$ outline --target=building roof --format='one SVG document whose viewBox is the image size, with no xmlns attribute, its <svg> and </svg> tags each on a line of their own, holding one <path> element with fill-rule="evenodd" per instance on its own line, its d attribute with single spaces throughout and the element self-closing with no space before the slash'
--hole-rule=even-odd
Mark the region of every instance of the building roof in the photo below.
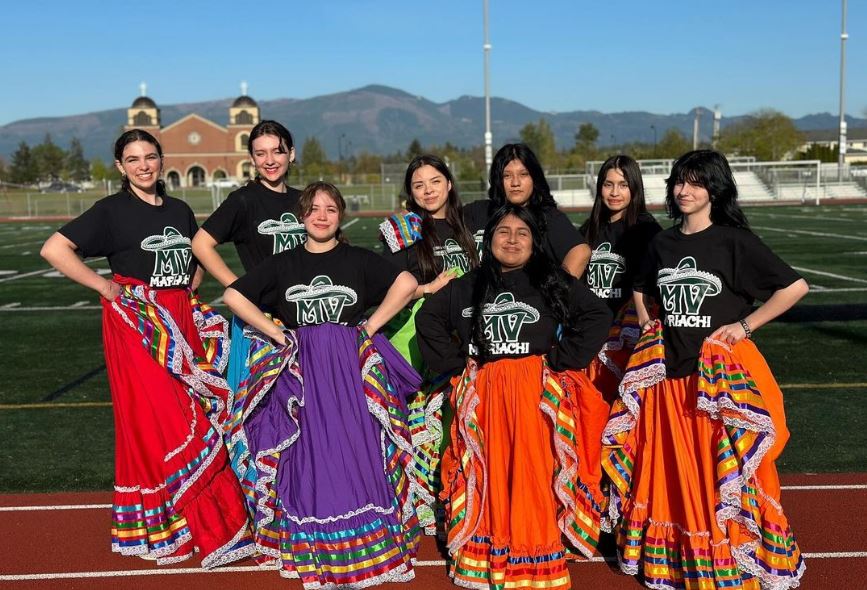
<svg viewBox="0 0 867 590">
<path fill-rule="evenodd" d="M 258 107 L 256 101 L 250 97 L 246 95 L 242 95 L 235 99 L 232 105 L 233 108 L 246 107 Z"/>
<path fill-rule="evenodd" d="M 146 96 L 139 96 L 133 101 L 131 108 L 157 108 L 156 103 L 150 98 Z"/>
</svg>

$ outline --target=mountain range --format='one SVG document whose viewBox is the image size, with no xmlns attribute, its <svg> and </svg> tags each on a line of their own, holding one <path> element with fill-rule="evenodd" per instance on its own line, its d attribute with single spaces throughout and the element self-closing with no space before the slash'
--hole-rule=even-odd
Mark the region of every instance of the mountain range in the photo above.
<svg viewBox="0 0 867 590">
<path fill-rule="evenodd" d="M 484 123 L 484 98 L 466 95 L 440 104 L 388 86 L 370 85 L 359 89 L 305 99 L 279 99 L 258 101 L 261 117 L 279 120 L 291 130 L 299 147 L 308 136 L 316 136 L 332 160 L 365 151 L 383 154 L 405 150 L 414 138 L 426 146 L 448 142 L 462 148 L 483 143 Z M 581 123 L 592 123 L 599 131 L 598 144 L 602 146 L 632 142 L 650 143 L 661 139 L 667 129 L 676 128 L 691 138 L 695 111 L 665 115 L 639 111 L 610 113 L 596 111 L 542 112 L 504 98 L 491 98 L 492 129 L 495 146 L 518 140 L 520 130 L 526 123 L 545 118 L 551 126 L 559 149 L 573 145 L 575 132 Z M 79 115 L 25 119 L 0 126 L 0 156 L 8 161 L 22 139 L 31 146 L 38 145 L 49 132 L 54 143 L 66 150 L 72 137 L 80 139 L 87 158 L 98 157 L 110 162 L 112 145 L 127 120 L 125 107 Z M 221 125 L 228 124 L 228 110 L 233 98 L 201 102 L 177 104 L 159 104 L 163 126 L 168 125 L 190 113 L 196 113 Z M 794 119 L 796 126 L 803 131 L 834 129 L 838 126 L 838 115 L 819 113 Z M 700 133 L 703 141 L 709 140 L 712 132 L 712 110 L 701 106 Z M 867 118 L 847 117 L 849 128 L 867 128 Z M 723 128 L 742 120 L 742 116 L 722 117 Z"/>
</svg>

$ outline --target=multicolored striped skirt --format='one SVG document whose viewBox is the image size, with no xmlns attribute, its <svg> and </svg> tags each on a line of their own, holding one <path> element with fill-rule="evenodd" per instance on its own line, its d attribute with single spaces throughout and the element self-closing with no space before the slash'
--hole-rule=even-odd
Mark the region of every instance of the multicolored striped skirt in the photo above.
<svg viewBox="0 0 867 590">
<path fill-rule="evenodd" d="M 288 346 L 276 348 L 262 340 L 251 349 L 251 377 L 236 395 L 228 435 L 254 522 L 254 535 L 259 552 L 277 560 L 282 576 L 300 576 L 306 589 L 340 585 L 363 587 L 381 583 L 413 580 L 414 576 L 412 561 L 417 551 L 420 530 L 413 505 L 420 486 L 413 475 L 411 434 L 408 426 L 406 397 L 418 388 L 421 378 L 380 334 L 370 339 L 362 328 L 324 323 L 287 332 Z"/>
<path fill-rule="evenodd" d="M 135 280 L 114 276 L 124 289 L 114 302 L 103 301 L 103 338 L 115 420 L 115 481 L 113 505 L 112 551 L 167 563 L 180 561 L 199 551 L 203 567 L 214 567 L 254 554 L 254 550 L 241 490 L 230 467 L 221 432 L 228 391 L 219 371 L 225 367 L 228 322 L 185 289 L 154 290 Z"/>
<path fill-rule="evenodd" d="M 472 359 L 451 394 L 455 415 L 451 428 L 451 442 L 444 455 L 442 473 L 448 533 L 448 547 L 451 555 L 450 574 L 457 585 L 472 588 L 571 588 L 571 581 L 566 564 L 567 552 L 573 551 L 592 556 L 599 538 L 600 509 L 588 487 L 580 480 L 578 467 L 581 457 L 577 401 L 584 387 L 592 387 L 586 377 L 580 374 L 573 380 L 549 373 L 540 355 L 516 359 L 504 359 L 477 366 Z"/>
<path fill-rule="evenodd" d="M 642 336 L 635 350 L 604 435 L 603 466 L 613 482 L 610 508 L 611 518 L 617 521 L 616 533 L 622 571 L 629 574 L 641 574 L 647 587 L 668 589 L 741 588 L 785 589 L 797 586 L 806 566 L 780 503 L 780 486 L 775 463 L 788 438 L 781 392 L 764 359 L 749 339 L 732 346 L 708 340 L 703 344 L 697 373 L 683 378 L 665 378 L 662 330 L 658 327 Z"/>
</svg>

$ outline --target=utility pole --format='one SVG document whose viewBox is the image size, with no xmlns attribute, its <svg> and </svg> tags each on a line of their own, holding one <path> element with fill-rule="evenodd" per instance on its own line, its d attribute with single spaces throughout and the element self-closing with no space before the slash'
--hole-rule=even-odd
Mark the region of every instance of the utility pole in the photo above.
<svg viewBox="0 0 867 590">
<path fill-rule="evenodd" d="M 696 107 L 694 115 L 693 136 L 693 150 L 698 149 L 699 143 L 699 126 L 701 114 L 701 107 Z"/>
<path fill-rule="evenodd" d="M 484 42 L 483 46 L 484 56 L 484 83 L 485 105 L 485 132 L 484 136 L 486 172 L 490 170 L 493 156 L 492 151 L 492 134 L 491 129 L 489 63 L 491 46 L 489 39 L 489 0 L 483 0 L 484 26 Z"/>
<path fill-rule="evenodd" d="M 714 110 L 713 128 L 712 139 L 712 145 L 713 149 L 717 149 L 720 137 L 720 133 L 721 113 L 719 105 L 715 105 Z"/>
<path fill-rule="evenodd" d="M 838 161 L 838 181 L 842 183 L 847 144 L 847 124 L 845 118 L 845 46 L 848 36 L 846 30 L 847 0 L 842 0 L 842 9 L 841 44 L 840 77 L 839 114 L 840 118 L 839 123 L 839 139 L 838 144 L 839 148 Z"/>
</svg>

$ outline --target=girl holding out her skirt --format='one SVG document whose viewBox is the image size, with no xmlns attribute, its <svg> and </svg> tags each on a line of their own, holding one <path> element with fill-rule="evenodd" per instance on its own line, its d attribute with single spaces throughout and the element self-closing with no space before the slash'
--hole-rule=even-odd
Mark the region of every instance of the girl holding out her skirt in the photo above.
<svg viewBox="0 0 867 590">
<path fill-rule="evenodd" d="M 571 588 L 566 562 L 567 548 L 592 556 L 599 534 L 600 508 L 579 476 L 585 460 L 580 433 L 583 390 L 593 387 L 581 372 L 599 349 L 610 324 L 610 311 L 585 285 L 562 271 L 545 254 L 536 216 L 527 208 L 510 204 L 493 213 L 485 233 L 481 266 L 469 274 L 454 280 L 427 301 L 416 317 L 418 342 L 427 365 L 441 374 L 464 370 L 455 380 L 450 400 L 455 413 L 450 441 L 443 458 L 442 475 L 451 576 L 457 585 L 474 588 Z"/>
<path fill-rule="evenodd" d="M 335 186 L 319 181 L 308 186 L 300 197 L 300 212 L 308 237 L 303 246 L 271 256 L 225 290 L 225 303 L 253 329 L 249 384 L 236 399 L 229 436 L 239 467 L 255 463 L 255 480 L 241 480 L 254 511 L 254 536 L 259 552 L 278 560 L 282 576 L 299 575 L 306 589 L 345 584 L 356 587 L 413 579 L 419 529 L 413 503 L 420 486 L 413 476 L 406 398 L 420 386 L 420 377 L 377 331 L 409 302 L 418 284 L 411 274 L 398 270 L 371 251 L 351 246 L 340 240 L 340 226 L 346 203 Z M 262 313 L 263 308 L 275 309 L 282 327 Z M 364 324 L 364 312 L 373 306 L 378 306 Z"/>
<path fill-rule="evenodd" d="M 192 240 L 193 253 L 205 269 L 226 288 L 238 278 L 235 272 L 229 268 L 217 250 L 219 244 L 230 242 L 234 244 L 245 273 L 249 271 L 267 257 L 302 245 L 307 237 L 304 228 L 298 219 L 298 207 L 300 191 L 286 184 L 286 176 L 296 157 L 292 134 L 278 121 L 262 120 L 250 131 L 247 147 L 251 161 L 256 171 L 256 177 L 244 186 L 230 193 L 226 199 L 205 221 Z M 250 374 L 246 364 L 250 343 L 243 335 L 243 324 L 234 317 L 231 336 L 232 344 L 229 361 L 227 379 L 232 392 L 237 391 L 241 382 Z"/>
<path fill-rule="evenodd" d="M 593 252 L 584 277 L 594 294 L 607 303 L 615 317 L 609 336 L 598 355 L 588 369 L 590 378 L 610 403 L 616 396 L 619 383 L 640 331 L 632 298 L 632 282 L 651 239 L 662 229 L 646 208 L 643 181 L 638 163 L 627 155 L 616 155 L 605 161 L 600 168 L 597 179 L 595 200 L 589 217 L 580 228 Z"/>
<path fill-rule="evenodd" d="M 221 375 L 226 363 L 228 322 L 196 298 L 194 290 L 203 275 L 191 253 L 190 241 L 197 228 L 193 213 L 184 202 L 167 196 L 160 177 L 163 162 L 161 146 L 147 131 L 135 129 L 125 132 L 115 143 L 115 163 L 122 176 L 122 191 L 101 200 L 48 238 L 40 254 L 64 275 L 101 294 L 103 341 L 115 421 L 115 478 L 112 517 L 112 550 L 125 555 L 135 555 L 162 563 L 178 562 L 199 551 L 203 567 L 212 567 L 251 555 L 254 551 L 240 487 L 230 467 L 223 444 L 222 425 L 227 416 L 228 389 Z M 104 279 L 78 257 L 106 256 L 114 277 Z"/>
<path fill-rule="evenodd" d="M 667 208 L 677 225 L 656 235 L 634 285 L 637 313 L 643 331 L 627 368 L 604 435 L 603 466 L 612 480 L 611 515 L 619 520 L 616 530 L 621 570 L 641 576 L 650 588 L 788 588 L 798 586 L 805 564 L 780 502 L 780 486 L 775 464 L 788 438 L 781 392 L 766 363 L 751 340 L 752 333 L 793 306 L 809 290 L 804 280 L 750 231 L 738 203 L 734 178 L 725 157 L 714 151 L 698 149 L 676 160 L 667 183 Z M 660 317 L 654 320 L 648 311 L 650 297 L 659 302 Z M 754 300 L 765 302 L 754 310 Z"/>
<path fill-rule="evenodd" d="M 416 339 L 414 317 L 427 297 L 437 292 L 454 278 L 464 274 L 479 264 L 475 244 L 464 222 L 461 203 L 454 178 L 444 160 L 432 155 L 422 155 L 414 158 L 407 167 L 404 179 L 404 190 L 408 196 L 406 212 L 393 215 L 380 224 L 381 236 L 387 247 L 386 258 L 396 266 L 411 273 L 419 282 L 410 307 L 397 314 L 387 328 L 391 341 L 402 355 L 426 378 L 421 388 L 410 402 L 410 418 L 417 474 L 427 493 L 419 496 L 418 514 L 421 524 L 429 535 L 435 532 L 435 499 L 439 492 L 439 464 L 443 435 L 442 412 L 451 375 L 436 375 L 425 371 Z"/>
</svg>

